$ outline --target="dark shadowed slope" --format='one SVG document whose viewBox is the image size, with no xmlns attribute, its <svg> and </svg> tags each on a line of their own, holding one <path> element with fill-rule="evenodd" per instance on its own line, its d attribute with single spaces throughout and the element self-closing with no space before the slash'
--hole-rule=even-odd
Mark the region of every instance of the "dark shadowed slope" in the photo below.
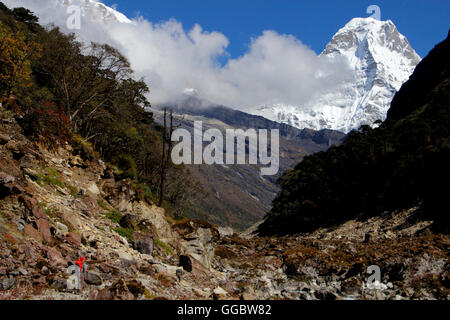
<svg viewBox="0 0 450 320">
<path fill-rule="evenodd" d="M 273 208 L 260 228 L 261 234 L 274 234 L 295 233 L 314 230 L 322 226 L 331 226 L 353 218 L 380 214 L 385 211 L 409 208 L 418 205 L 422 205 L 426 216 L 439 221 L 435 226 L 448 230 L 448 222 L 450 191 L 449 187 L 450 139 L 449 135 L 450 111 L 449 105 L 450 93 L 449 65 L 450 61 L 450 39 L 448 38 L 433 49 L 427 57 L 420 63 L 408 82 L 404 84 L 394 99 L 387 121 L 375 130 L 367 126 L 350 133 L 342 145 L 305 158 L 294 170 L 288 172 L 280 179 L 282 190 L 275 200 Z"/>
</svg>

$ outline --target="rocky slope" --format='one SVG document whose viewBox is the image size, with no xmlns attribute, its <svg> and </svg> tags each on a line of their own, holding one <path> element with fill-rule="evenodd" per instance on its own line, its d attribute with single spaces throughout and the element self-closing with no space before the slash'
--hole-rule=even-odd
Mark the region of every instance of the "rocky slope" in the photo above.
<svg viewBox="0 0 450 320">
<path fill-rule="evenodd" d="M 280 104 L 260 107 L 254 112 L 275 121 L 286 123 L 299 128 L 309 128 L 317 130 L 325 128 L 348 132 L 365 124 L 372 125 L 378 120 L 384 121 L 392 99 L 403 83 L 407 81 L 420 59 L 405 37 L 397 29 L 392 21 L 381 21 L 371 18 L 354 18 L 336 33 L 320 56 L 336 61 L 343 61 L 348 64 L 353 76 L 334 91 L 321 93 L 305 106 L 293 106 Z"/>
<path fill-rule="evenodd" d="M 228 232 L 203 221 L 173 221 L 164 215 L 164 210 L 144 201 L 128 181 L 116 179 L 111 169 L 98 160 L 86 160 L 75 154 L 70 145 L 48 147 L 30 141 L 24 136 L 12 113 L 0 107 L 0 299 L 357 299 L 449 299 L 448 255 L 450 242 L 448 236 L 432 234 L 428 229 L 432 222 L 423 220 L 418 210 L 393 213 L 364 222 L 350 221 L 337 228 L 317 231 L 313 234 L 279 238 L 262 238 Z M 82 292 L 66 290 L 66 268 L 81 257 L 86 257 L 87 272 Z M 366 270 L 369 265 L 378 265 L 382 271 L 382 281 L 368 286 Z"/>
</svg>

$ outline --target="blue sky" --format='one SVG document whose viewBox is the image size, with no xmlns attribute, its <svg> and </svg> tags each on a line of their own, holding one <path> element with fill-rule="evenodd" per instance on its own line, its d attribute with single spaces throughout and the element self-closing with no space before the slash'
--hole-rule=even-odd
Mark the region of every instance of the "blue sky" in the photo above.
<svg viewBox="0 0 450 320">
<path fill-rule="evenodd" d="M 352 18 L 370 16 L 366 12 L 368 5 L 378 5 L 381 10 L 381 20 L 391 19 L 401 32 L 406 36 L 419 55 L 423 57 L 439 42 L 445 38 L 450 27 L 450 0 L 390 0 L 384 1 L 348 0 L 344 1 L 328 0 L 303 1 L 297 0 L 148 0 L 144 1 L 130 0 L 105 0 L 104 3 L 110 6 L 116 4 L 119 11 L 132 18 L 140 15 L 153 22 L 162 22 L 172 18 L 182 23 L 185 30 L 190 30 L 197 22 L 205 31 L 217 31 L 222 33 L 231 41 L 227 50 L 233 58 L 240 56 L 248 49 L 251 39 L 259 36 L 265 30 L 274 30 L 280 33 L 293 35 L 315 51 L 320 53 L 336 31 Z"/>
</svg>

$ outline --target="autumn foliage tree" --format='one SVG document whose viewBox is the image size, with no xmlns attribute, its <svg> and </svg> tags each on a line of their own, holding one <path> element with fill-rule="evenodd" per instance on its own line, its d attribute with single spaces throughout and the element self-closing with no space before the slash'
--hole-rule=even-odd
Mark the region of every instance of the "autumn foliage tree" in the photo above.
<svg viewBox="0 0 450 320">
<path fill-rule="evenodd" d="M 0 99 L 8 98 L 16 90 L 31 85 L 31 60 L 39 57 L 41 47 L 36 43 L 31 41 L 27 41 L 25 35 L 19 30 L 13 31 L 7 26 L 0 22 Z"/>
</svg>

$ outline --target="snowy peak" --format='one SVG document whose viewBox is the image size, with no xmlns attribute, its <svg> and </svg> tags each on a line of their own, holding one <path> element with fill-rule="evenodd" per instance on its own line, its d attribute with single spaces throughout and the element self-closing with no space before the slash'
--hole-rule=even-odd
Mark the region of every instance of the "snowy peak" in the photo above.
<svg viewBox="0 0 450 320">
<path fill-rule="evenodd" d="M 411 73 L 410 69 L 415 67 L 421 59 L 410 45 L 407 39 L 399 32 L 394 24 L 391 20 L 381 21 L 371 18 L 354 18 L 335 34 L 331 41 L 321 55 L 331 57 L 343 55 L 347 57 L 351 66 L 355 60 L 374 59 L 374 62 L 379 62 L 392 67 L 395 65 L 391 59 L 394 59 L 405 64 L 402 71 L 407 71 L 409 77 Z"/>
<path fill-rule="evenodd" d="M 397 29 L 392 20 L 382 21 L 371 18 L 354 18 L 336 33 L 321 55 L 332 60 L 340 61 L 345 60 L 353 73 L 353 79 L 348 81 L 332 92 L 325 92 L 304 106 L 297 106 L 278 104 L 260 108 L 255 112 L 276 121 L 287 123 L 299 128 L 322 129 L 333 129 L 348 132 L 365 124 L 372 125 L 378 120 L 384 120 L 391 101 L 396 92 L 412 73 L 416 65 L 420 62 L 420 58 L 403 35 Z"/>
<path fill-rule="evenodd" d="M 366 38 L 368 34 L 378 34 L 380 30 L 384 28 L 387 29 L 396 28 L 390 20 L 384 22 L 371 18 L 354 18 L 349 22 L 334 35 L 331 41 L 326 48 L 322 54 L 330 54 L 334 52 L 340 52 L 340 50 L 348 50 L 352 48 L 356 48 L 359 43 L 363 42 Z"/>
<path fill-rule="evenodd" d="M 401 35 L 394 24 L 391 20 L 382 21 L 371 18 L 354 18 L 336 33 L 322 54 L 329 54 L 334 50 L 344 50 L 356 47 L 360 44 L 365 42 L 372 45 L 385 47 L 393 52 L 410 55 L 409 58 L 418 57 L 405 37 Z"/>
<path fill-rule="evenodd" d="M 62 5 L 68 6 L 75 5 L 80 6 L 82 15 L 85 16 L 89 15 L 94 21 L 106 24 L 115 23 L 132 23 L 132 21 L 125 16 L 125 15 L 102 3 L 94 0 L 58 0 Z"/>
<path fill-rule="evenodd" d="M 420 62 L 420 58 L 403 35 L 401 35 L 392 21 L 381 21 L 371 18 L 354 18 L 345 26 L 337 32 L 322 54 L 332 59 L 345 58 L 354 72 L 354 80 L 350 83 L 344 84 L 339 91 L 324 99 L 318 99 L 312 110 L 324 108 L 323 112 L 326 116 L 328 111 L 340 107 L 341 111 L 337 119 L 338 123 L 332 123 L 332 119 L 327 121 L 336 129 L 346 131 L 357 128 L 364 124 L 373 125 L 375 121 L 385 119 L 391 101 L 396 92 L 412 73 L 416 65 Z"/>
</svg>

